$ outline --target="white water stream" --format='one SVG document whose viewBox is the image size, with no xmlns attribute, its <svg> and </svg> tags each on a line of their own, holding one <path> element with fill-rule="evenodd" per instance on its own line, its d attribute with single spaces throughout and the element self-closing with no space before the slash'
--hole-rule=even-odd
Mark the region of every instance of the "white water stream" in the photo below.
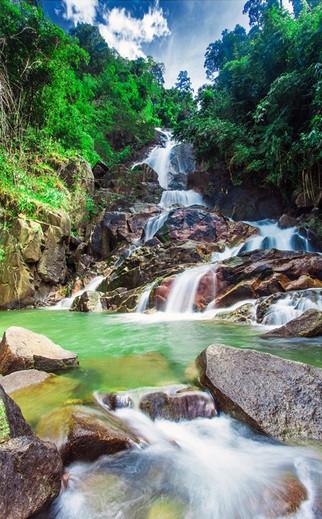
<svg viewBox="0 0 322 519">
<path fill-rule="evenodd" d="M 69 487 L 54 504 L 52 516 L 59 519 L 258 519 L 284 518 L 295 519 L 317 519 L 314 509 L 321 488 L 322 474 L 322 464 L 317 454 L 310 450 L 277 444 L 264 437 L 256 436 L 245 426 L 224 415 L 211 419 L 202 418 L 177 423 L 166 420 L 152 421 L 140 411 L 126 408 L 118 411 L 117 416 L 128 424 L 143 441 L 141 448 L 136 447 L 117 455 L 103 457 L 94 464 L 76 464 L 70 468 Z M 298 481 L 306 497 L 295 513 L 289 514 L 288 506 L 290 489 Z"/>
<path fill-rule="evenodd" d="M 90 281 L 84 288 L 76 292 L 71 296 L 63 299 L 60 301 L 55 305 L 51 307 L 48 307 L 48 309 L 55 310 L 69 310 L 71 307 L 76 297 L 81 296 L 84 292 L 89 291 L 96 291 L 96 290 L 102 281 L 103 281 L 104 277 L 104 276 L 99 275 L 101 276 L 97 276 Z"/>
</svg>

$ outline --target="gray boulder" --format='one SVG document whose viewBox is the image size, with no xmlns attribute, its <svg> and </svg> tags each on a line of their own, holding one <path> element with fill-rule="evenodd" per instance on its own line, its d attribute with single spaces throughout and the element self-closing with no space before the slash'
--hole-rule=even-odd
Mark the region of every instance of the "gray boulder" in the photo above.
<svg viewBox="0 0 322 519">
<path fill-rule="evenodd" d="M 0 346 L 0 373 L 6 375 L 16 371 L 30 369 L 37 369 L 50 372 L 78 367 L 78 359 L 75 353 L 65 350 L 45 336 L 33 332 L 27 329 L 20 327 L 11 327 L 6 330 L 3 336 Z"/>
<path fill-rule="evenodd" d="M 221 411 L 231 414 L 238 419 L 246 422 L 256 429 L 280 440 L 286 440 L 305 441 L 309 440 L 322 441 L 322 370 L 302 363 L 286 360 L 266 353 L 217 345 L 212 345 L 203 351 L 197 359 L 201 383 L 209 389 L 217 402 Z"/>
</svg>

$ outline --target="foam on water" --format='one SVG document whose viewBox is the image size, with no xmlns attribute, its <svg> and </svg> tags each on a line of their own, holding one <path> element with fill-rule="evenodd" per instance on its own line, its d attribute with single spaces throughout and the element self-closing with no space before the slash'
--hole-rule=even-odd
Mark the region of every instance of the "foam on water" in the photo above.
<svg viewBox="0 0 322 519">
<path fill-rule="evenodd" d="M 286 481 L 299 479 L 306 490 L 308 497 L 296 514 L 286 516 L 290 519 L 314 519 L 314 503 L 321 490 L 322 466 L 320 457 L 311 450 L 277 444 L 266 438 L 256 436 L 245 426 L 224 415 L 211 419 L 199 419 L 177 423 L 164 420 L 152 421 L 138 410 L 121 408 L 116 414 L 123 421 L 143 440 L 142 446 L 116 455 L 103 457 L 94 464 L 76 464 L 70 468 L 70 477 L 68 489 L 62 493 L 52 508 L 51 517 L 62 519 L 145 519 L 152 516 L 154 505 L 170 504 L 173 518 L 188 519 L 269 519 L 272 513 L 283 509 L 283 502 L 288 499 L 284 487 Z"/>
</svg>

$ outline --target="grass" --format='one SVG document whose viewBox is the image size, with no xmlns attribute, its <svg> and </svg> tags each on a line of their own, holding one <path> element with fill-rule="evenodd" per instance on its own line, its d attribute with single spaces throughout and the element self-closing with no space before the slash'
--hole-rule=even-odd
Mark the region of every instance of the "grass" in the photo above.
<svg viewBox="0 0 322 519">
<path fill-rule="evenodd" d="M 4 403 L 2 399 L 0 397 L 0 442 L 4 441 L 10 437 L 10 429 L 9 424 L 7 418 L 6 408 Z"/>
</svg>

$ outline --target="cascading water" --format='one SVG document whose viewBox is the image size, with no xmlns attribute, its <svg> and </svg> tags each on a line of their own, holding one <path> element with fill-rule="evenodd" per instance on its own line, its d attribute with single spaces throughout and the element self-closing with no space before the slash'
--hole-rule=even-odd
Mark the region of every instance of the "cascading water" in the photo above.
<svg viewBox="0 0 322 519">
<path fill-rule="evenodd" d="M 273 517 L 296 519 L 311 519 L 319 517 L 314 512 L 321 491 L 322 463 L 317 454 L 307 449 L 277 444 L 266 438 L 256 436 L 245 426 L 224 415 L 210 419 L 201 418 L 177 423 L 166 420 L 152 421 L 140 411 L 133 409 L 121 409 L 116 414 L 122 421 L 127 423 L 143 441 L 143 445 L 112 456 L 105 456 L 91 464 L 75 464 L 71 466 L 68 487 L 55 502 L 50 513 L 50 518 L 65 519 L 147 519 L 151 518 L 192 519 L 269 519 Z M 294 488 L 302 496 L 294 512 Z"/>
<path fill-rule="evenodd" d="M 254 221 L 244 222 L 257 228 L 260 234 L 251 238 L 246 243 L 241 251 L 252 251 L 258 249 L 270 249 L 275 248 L 279 250 L 292 251 L 298 251 L 313 252 L 314 250 L 308 239 L 302 236 L 298 231 L 296 227 L 280 228 L 277 222 L 273 220 L 263 220 L 259 221 Z"/>
<path fill-rule="evenodd" d="M 103 280 L 104 276 L 99 275 L 101 276 L 97 276 L 93 279 L 82 289 L 78 291 L 71 296 L 67 298 L 65 298 L 60 301 L 55 305 L 52 307 L 48 307 L 49 309 L 58 310 L 68 310 L 71 308 L 72 304 L 76 297 L 81 296 L 84 292 L 89 291 L 95 291 Z"/>
<path fill-rule="evenodd" d="M 162 226 L 163 226 L 167 219 L 169 214 L 169 211 L 165 211 L 158 215 L 153 217 L 148 220 L 144 228 L 144 243 L 145 243 L 151 240 L 157 233 Z"/>
<path fill-rule="evenodd" d="M 151 283 L 153 284 L 148 285 L 142 293 L 136 308 L 136 312 L 139 313 L 144 313 L 146 310 L 148 306 L 150 295 L 155 283 Z"/>
<path fill-rule="evenodd" d="M 322 289 L 310 289 L 308 290 L 292 292 L 281 295 L 281 296 L 277 301 L 270 305 L 263 319 L 262 324 L 270 326 L 281 326 L 298 317 L 307 310 L 313 309 L 322 311 Z"/>
<path fill-rule="evenodd" d="M 200 193 L 198 193 L 193 190 L 181 191 L 183 190 L 175 190 L 171 191 L 163 191 L 161 199 L 159 206 L 165 209 L 168 209 L 175 206 L 187 207 L 195 205 L 200 205 L 204 206 L 205 204 L 202 197 Z"/>
<path fill-rule="evenodd" d="M 160 145 L 156 146 L 152 149 L 147 157 L 141 162 L 134 164 L 133 168 L 139 165 L 144 164 L 148 165 L 157 173 L 160 186 L 164 189 L 168 189 L 168 176 L 170 161 L 170 156 L 172 148 L 176 145 L 176 141 L 174 140 L 170 131 L 157 128 L 156 130 L 160 133 L 164 140 L 165 144 L 164 146 Z"/>
</svg>

